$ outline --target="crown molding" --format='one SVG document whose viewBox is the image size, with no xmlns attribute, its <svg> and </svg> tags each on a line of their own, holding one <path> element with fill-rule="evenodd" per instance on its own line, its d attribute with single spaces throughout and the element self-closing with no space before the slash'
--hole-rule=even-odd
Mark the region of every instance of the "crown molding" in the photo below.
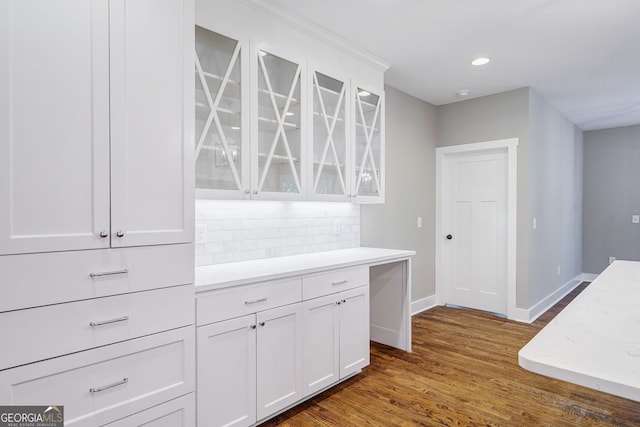
<svg viewBox="0 0 640 427">
<path fill-rule="evenodd" d="M 280 5 L 266 0 L 240 0 L 242 3 L 278 20 L 302 32 L 312 36 L 330 46 L 334 47 L 371 65 L 383 73 L 390 67 L 390 63 L 375 55 L 357 46 L 314 22 L 300 16 Z"/>
</svg>

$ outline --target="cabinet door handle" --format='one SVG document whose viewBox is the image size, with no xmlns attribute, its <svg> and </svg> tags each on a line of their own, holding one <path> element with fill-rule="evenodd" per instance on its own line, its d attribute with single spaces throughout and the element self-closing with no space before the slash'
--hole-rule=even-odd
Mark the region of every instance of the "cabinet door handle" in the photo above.
<svg viewBox="0 0 640 427">
<path fill-rule="evenodd" d="M 94 273 L 90 273 L 89 275 L 91 278 L 105 276 L 115 275 L 126 274 L 128 273 L 128 269 L 124 269 L 122 270 L 113 271 Z"/>
<path fill-rule="evenodd" d="M 249 305 L 261 302 L 267 301 L 269 299 L 266 297 L 262 297 L 264 298 L 257 299 L 255 300 L 245 301 L 245 305 Z"/>
<path fill-rule="evenodd" d="M 253 190 L 252 194 L 253 193 L 255 195 L 259 194 L 258 193 L 258 190 Z"/>
<path fill-rule="evenodd" d="M 122 231 L 120 230 L 116 232 L 116 236 L 120 238 L 124 237 L 125 233 Z"/>
<path fill-rule="evenodd" d="M 258 323 L 260 324 L 259 325 L 262 327 L 264 327 L 266 323 L 263 321 Z"/>
<path fill-rule="evenodd" d="M 107 231 L 103 230 L 101 232 L 100 230 L 99 236 L 102 238 L 107 238 L 109 234 L 108 233 Z"/>
<path fill-rule="evenodd" d="M 332 282 L 332 286 L 337 286 L 342 285 L 348 283 L 348 280 L 341 280 L 343 281 L 336 282 Z"/>
<path fill-rule="evenodd" d="M 127 379 L 126 377 L 121 380 L 104 386 L 99 387 L 91 388 L 88 390 L 92 393 L 96 393 L 100 392 L 119 386 L 127 383 L 128 381 L 128 377 Z"/>
<path fill-rule="evenodd" d="M 254 324 L 252 325 L 250 325 L 250 329 L 256 329 L 257 326 Z"/>
<path fill-rule="evenodd" d="M 129 318 L 129 316 L 123 316 L 118 318 L 102 321 L 94 322 L 90 322 L 90 326 L 92 327 L 96 327 L 115 323 L 127 321 Z"/>
</svg>

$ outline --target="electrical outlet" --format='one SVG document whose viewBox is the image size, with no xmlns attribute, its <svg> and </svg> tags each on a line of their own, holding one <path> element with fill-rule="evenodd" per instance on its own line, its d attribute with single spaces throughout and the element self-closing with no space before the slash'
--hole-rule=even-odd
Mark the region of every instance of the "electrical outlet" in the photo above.
<svg viewBox="0 0 640 427">
<path fill-rule="evenodd" d="M 561 272 L 561 268 L 559 264 L 557 267 L 557 275 L 560 276 Z"/>
<path fill-rule="evenodd" d="M 207 225 L 205 224 L 196 224 L 196 230 L 195 243 L 206 243 L 207 239 Z"/>
<path fill-rule="evenodd" d="M 422 217 L 417 217 L 417 228 L 422 228 Z"/>
<path fill-rule="evenodd" d="M 640 215 L 632 215 L 632 223 L 635 224 L 639 224 L 640 222 Z"/>
<path fill-rule="evenodd" d="M 610 256 L 609 259 L 609 264 L 612 264 L 616 259 L 616 257 Z"/>
<path fill-rule="evenodd" d="M 534 230 L 537 229 L 537 218 L 535 217 L 533 218 L 532 227 Z"/>
</svg>

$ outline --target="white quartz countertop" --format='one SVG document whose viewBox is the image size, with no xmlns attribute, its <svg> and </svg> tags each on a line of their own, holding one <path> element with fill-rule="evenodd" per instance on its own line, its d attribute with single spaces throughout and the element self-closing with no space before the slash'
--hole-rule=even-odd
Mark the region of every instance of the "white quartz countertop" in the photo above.
<svg viewBox="0 0 640 427">
<path fill-rule="evenodd" d="M 298 255 L 239 262 L 196 267 L 195 274 L 196 292 L 200 292 L 261 281 L 272 280 L 298 275 L 311 274 L 332 269 L 349 267 L 366 264 L 373 265 L 397 261 L 405 260 L 415 255 L 415 251 L 361 247 L 355 248 L 320 252 Z"/>
<path fill-rule="evenodd" d="M 615 261 L 592 283 L 526 345 L 519 351 L 519 362 L 522 367 L 534 372 L 574 383 L 640 402 L 640 262 Z"/>
</svg>

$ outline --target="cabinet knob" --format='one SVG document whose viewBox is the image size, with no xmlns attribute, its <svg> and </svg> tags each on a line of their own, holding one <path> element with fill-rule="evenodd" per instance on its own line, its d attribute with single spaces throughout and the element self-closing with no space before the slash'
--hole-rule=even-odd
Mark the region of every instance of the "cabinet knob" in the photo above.
<svg viewBox="0 0 640 427">
<path fill-rule="evenodd" d="M 251 327 L 249 328 L 253 329 L 256 329 L 256 325 L 254 324 L 249 326 Z"/>
<path fill-rule="evenodd" d="M 454 237 L 450 234 L 449 233 L 446 237 L 447 240 L 452 240 L 453 238 Z"/>
<path fill-rule="evenodd" d="M 245 191 L 244 189 L 244 194 L 248 194 L 246 195 L 250 194 L 250 190 L 246 189 Z"/>
<path fill-rule="evenodd" d="M 255 195 L 259 194 L 258 193 L 258 190 L 254 190 L 251 192 Z"/>
<path fill-rule="evenodd" d="M 120 230 L 116 232 L 116 236 L 120 238 L 124 237 L 125 233 L 122 231 Z"/>
<path fill-rule="evenodd" d="M 99 236 L 102 238 L 107 238 L 109 234 L 108 233 L 107 231 L 103 230 L 101 232 L 100 230 Z"/>
<path fill-rule="evenodd" d="M 263 321 L 264 322 L 259 322 L 259 324 L 262 328 L 263 327 L 265 326 L 265 322 Z"/>
</svg>

